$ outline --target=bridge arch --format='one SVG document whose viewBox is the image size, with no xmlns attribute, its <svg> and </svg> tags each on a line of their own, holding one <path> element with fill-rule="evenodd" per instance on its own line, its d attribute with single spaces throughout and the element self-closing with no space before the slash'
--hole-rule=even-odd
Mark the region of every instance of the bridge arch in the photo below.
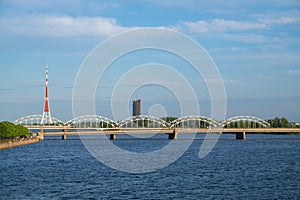
<svg viewBox="0 0 300 200">
<path fill-rule="evenodd" d="M 82 116 L 76 117 L 70 120 L 65 123 L 66 126 L 70 126 L 76 128 L 116 128 L 117 126 L 117 124 L 112 120 L 106 117 L 95 115 L 84 115 Z"/>
<path fill-rule="evenodd" d="M 170 127 L 173 128 L 200 128 L 215 127 L 219 127 L 220 125 L 221 124 L 217 121 L 208 117 L 204 116 L 185 116 L 172 121 Z"/>
<path fill-rule="evenodd" d="M 234 116 L 222 122 L 222 127 L 225 128 L 249 128 L 266 127 L 270 127 L 270 124 L 264 120 L 260 118 L 253 116 Z"/>
<path fill-rule="evenodd" d="M 120 128 L 167 128 L 169 127 L 169 123 L 157 117 L 146 115 L 139 115 L 141 116 L 136 116 L 130 117 L 119 122 L 118 124 Z"/>
<path fill-rule="evenodd" d="M 31 126 L 39 126 L 41 125 L 42 115 L 35 114 L 37 115 L 30 115 L 22 117 L 14 121 L 15 125 L 16 124 Z M 42 124 L 45 125 L 64 125 L 64 122 L 54 117 L 52 117 L 52 119 L 53 123 L 51 124 Z"/>
</svg>

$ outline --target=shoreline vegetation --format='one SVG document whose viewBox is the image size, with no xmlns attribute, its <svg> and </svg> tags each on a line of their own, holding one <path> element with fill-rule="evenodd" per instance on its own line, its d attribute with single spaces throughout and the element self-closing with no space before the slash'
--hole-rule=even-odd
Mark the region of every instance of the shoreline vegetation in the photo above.
<svg viewBox="0 0 300 200">
<path fill-rule="evenodd" d="M 13 147 L 20 146 L 24 145 L 29 144 L 35 143 L 40 141 L 38 137 L 36 137 L 32 136 L 27 128 L 21 125 L 16 125 L 10 122 L 4 121 L 5 122 L 0 122 L 0 150 Z"/>
</svg>

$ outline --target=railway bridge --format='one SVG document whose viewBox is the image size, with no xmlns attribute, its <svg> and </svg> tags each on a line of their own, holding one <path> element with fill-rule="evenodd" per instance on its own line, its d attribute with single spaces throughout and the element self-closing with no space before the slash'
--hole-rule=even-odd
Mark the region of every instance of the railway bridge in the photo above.
<svg viewBox="0 0 300 200">
<path fill-rule="evenodd" d="M 108 135 L 111 140 L 117 139 L 117 135 L 126 134 L 135 134 L 139 135 L 148 134 L 167 134 L 169 139 L 177 139 L 177 134 L 184 133 L 206 133 L 215 134 L 229 133 L 236 134 L 236 139 L 246 140 L 246 133 L 283 133 L 300 132 L 300 128 L 271 128 L 269 123 L 262 119 L 252 116 L 238 116 L 232 117 L 223 121 L 218 121 L 205 116 L 185 116 L 172 121 L 166 121 L 161 118 L 145 115 L 131 117 L 117 122 L 109 118 L 97 115 L 85 115 L 76 117 L 66 122 L 60 120 L 52 117 L 52 124 L 41 124 L 42 115 L 30 115 L 18 119 L 13 123 L 23 125 L 31 131 L 37 131 L 41 140 L 46 136 L 60 136 L 65 140 L 67 136 L 76 135 Z"/>
</svg>

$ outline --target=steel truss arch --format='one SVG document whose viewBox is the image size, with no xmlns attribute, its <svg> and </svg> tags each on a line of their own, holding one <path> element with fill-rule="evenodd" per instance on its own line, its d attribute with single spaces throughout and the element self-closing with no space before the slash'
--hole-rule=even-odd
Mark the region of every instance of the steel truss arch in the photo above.
<svg viewBox="0 0 300 200">
<path fill-rule="evenodd" d="M 204 124 L 206 124 L 210 127 L 220 127 L 221 125 L 219 122 L 211 118 L 204 116 L 186 116 L 179 118 L 171 122 L 170 127 L 171 128 L 200 128 L 206 125 Z"/>
<path fill-rule="evenodd" d="M 106 117 L 97 115 L 82 115 L 84 116 L 79 116 L 74 118 L 70 120 L 65 123 L 66 126 L 70 126 L 80 128 L 117 128 L 117 124 L 112 120 Z"/>
<path fill-rule="evenodd" d="M 41 124 L 42 119 L 42 115 L 34 114 L 36 115 L 30 115 L 22 117 L 14 121 L 14 124 L 27 125 L 34 126 L 34 125 L 38 126 L 43 125 L 64 125 L 64 122 L 56 118 L 52 117 L 52 123 L 50 124 Z"/>
<path fill-rule="evenodd" d="M 139 115 L 141 116 L 136 116 L 130 117 L 126 119 L 122 120 L 118 123 L 118 126 L 121 128 L 169 128 L 169 123 L 168 123 L 160 118 L 152 116 L 146 115 Z"/>
<path fill-rule="evenodd" d="M 221 123 L 222 125 L 222 127 L 224 127 L 232 123 L 243 121 L 245 122 L 246 121 L 256 123 L 262 126 L 263 127 L 270 127 L 270 124 L 264 120 L 260 118 L 253 116 L 235 116 L 233 117 L 232 117 L 226 120 Z"/>
</svg>

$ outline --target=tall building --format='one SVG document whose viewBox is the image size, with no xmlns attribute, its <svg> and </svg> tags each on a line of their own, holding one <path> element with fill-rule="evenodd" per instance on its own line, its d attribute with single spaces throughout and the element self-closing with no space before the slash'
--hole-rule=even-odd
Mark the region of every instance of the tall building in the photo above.
<svg viewBox="0 0 300 200">
<path fill-rule="evenodd" d="M 133 116 L 137 116 L 141 115 L 141 100 L 139 99 L 137 99 L 133 101 Z"/>
</svg>

